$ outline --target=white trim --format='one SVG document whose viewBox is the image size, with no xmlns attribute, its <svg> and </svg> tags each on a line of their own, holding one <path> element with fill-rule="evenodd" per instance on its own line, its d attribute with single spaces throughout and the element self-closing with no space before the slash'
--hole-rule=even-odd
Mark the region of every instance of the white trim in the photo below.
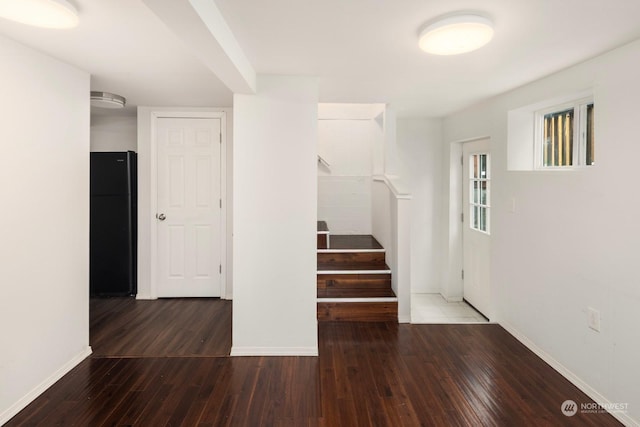
<svg viewBox="0 0 640 427">
<path fill-rule="evenodd" d="M 332 274 L 330 275 L 341 274 L 391 274 L 391 269 L 385 270 L 318 270 L 317 273 L 319 275 L 327 275 Z"/>
<path fill-rule="evenodd" d="M 227 185 L 227 127 L 227 116 L 224 111 L 219 115 L 221 123 L 220 160 L 220 195 L 222 206 L 220 212 L 221 237 L 220 246 L 220 288 L 220 298 L 223 300 L 232 298 L 227 292 L 227 270 L 228 266 L 227 253 L 227 222 L 228 208 Z"/>
<path fill-rule="evenodd" d="M 227 172 L 226 168 L 227 134 L 226 124 L 227 120 L 226 112 L 222 111 L 211 112 L 207 111 L 168 111 L 159 110 L 150 112 L 150 213 L 153 217 L 157 211 L 157 138 L 156 131 L 158 119 L 167 118 L 192 118 L 201 119 L 205 118 L 220 119 L 221 142 L 220 153 L 220 195 L 223 206 L 221 210 L 220 221 L 221 238 L 220 245 L 220 263 L 223 267 L 220 278 L 220 299 L 227 299 L 227 212 L 228 208 L 227 191 Z M 148 299 L 157 299 L 157 269 L 158 265 L 157 252 L 157 222 L 152 218 L 152 225 L 150 229 L 150 294 Z"/>
<path fill-rule="evenodd" d="M 402 323 L 407 324 L 411 323 L 411 316 L 409 315 L 398 315 L 398 323 Z"/>
<path fill-rule="evenodd" d="M 411 199 L 413 198 L 412 194 L 408 192 L 402 191 L 394 181 L 395 177 L 387 175 L 376 175 L 372 177 L 374 182 L 383 182 L 389 189 L 392 193 L 396 199 Z"/>
<path fill-rule="evenodd" d="M 504 322 L 497 323 L 501 326 L 515 338 L 575 386 L 597 403 L 604 404 L 610 404 L 611 402 L 572 372 L 549 354 L 539 347 L 531 340 L 508 323 Z M 627 414 L 623 413 L 611 412 L 612 416 L 627 426 L 640 426 L 640 423 L 633 419 Z"/>
<path fill-rule="evenodd" d="M 385 249 L 383 248 L 381 249 L 318 249 L 317 252 L 320 253 L 384 253 Z"/>
<path fill-rule="evenodd" d="M 370 298 L 317 298 L 317 303 L 351 303 L 372 302 L 397 302 L 399 298 L 395 297 L 374 297 Z"/>
<path fill-rule="evenodd" d="M 329 163 L 322 157 L 318 154 L 317 156 L 318 162 L 319 165 L 323 165 L 324 166 L 330 171 L 331 171 L 331 167 Z"/>
<path fill-rule="evenodd" d="M 317 231 L 317 234 L 329 234 L 329 231 Z"/>
<path fill-rule="evenodd" d="M 420 325 L 496 325 L 496 322 L 480 320 L 460 321 L 454 320 L 460 317 L 453 317 L 451 318 L 438 318 L 438 320 L 416 321 L 411 320 L 411 324 Z"/>
<path fill-rule="evenodd" d="M 450 297 L 440 294 L 445 300 L 446 302 L 450 303 L 461 302 L 463 301 L 463 297 L 461 296 L 452 296 Z"/>
<path fill-rule="evenodd" d="M 236 346 L 231 348 L 230 357 L 249 356 L 309 356 L 314 357 L 318 356 L 318 347 L 238 347 Z"/>
<path fill-rule="evenodd" d="M 87 347 L 63 365 L 51 375 L 35 387 L 15 403 L 4 411 L 0 416 L 0 425 L 4 425 L 6 423 L 23 409 L 35 400 L 39 396 L 79 364 L 93 353 L 90 346 Z"/>
</svg>

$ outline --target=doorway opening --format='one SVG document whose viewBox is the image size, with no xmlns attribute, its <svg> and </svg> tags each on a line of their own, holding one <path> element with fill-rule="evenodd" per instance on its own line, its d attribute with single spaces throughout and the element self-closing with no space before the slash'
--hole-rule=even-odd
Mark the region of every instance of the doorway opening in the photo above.
<svg viewBox="0 0 640 427">
<path fill-rule="evenodd" d="M 490 258 L 490 237 L 491 217 L 490 213 L 491 167 L 490 138 L 486 137 L 452 142 L 449 149 L 448 217 L 448 227 L 445 231 L 445 250 L 443 284 L 439 294 L 412 295 L 412 323 L 487 323 L 492 316 L 491 305 L 491 294 L 488 285 Z M 485 245 L 487 249 L 478 248 L 478 244 Z M 474 242 L 474 237 L 480 237 L 479 242 Z M 473 161 L 477 162 L 478 169 L 471 169 L 476 166 Z"/>
</svg>

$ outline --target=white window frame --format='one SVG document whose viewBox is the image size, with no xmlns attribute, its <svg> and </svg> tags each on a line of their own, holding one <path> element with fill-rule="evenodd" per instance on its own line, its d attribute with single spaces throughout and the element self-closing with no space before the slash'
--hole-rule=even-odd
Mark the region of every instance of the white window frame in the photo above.
<svg viewBox="0 0 640 427">
<path fill-rule="evenodd" d="M 540 170 L 563 170 L 580 169 L 591 165 L 586 165 L 587 123 L 587 106 L 594 103 L 594 96 L 590 96 L 538 110 L 534 113 L 535 127 L 535 169 Z M 572 165 L 552 166 L 546 166 L 543 164 L 544 160 L 544 117 L 549 114 L 562 112 L 573 109 L 574 113 L 573 146 L 573 156 Z"/>
</svg>

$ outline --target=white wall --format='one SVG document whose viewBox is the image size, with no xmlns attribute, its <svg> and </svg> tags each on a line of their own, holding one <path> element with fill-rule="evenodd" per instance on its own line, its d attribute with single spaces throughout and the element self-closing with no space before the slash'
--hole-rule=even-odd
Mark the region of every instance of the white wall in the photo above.
<svg viewBox="0 0 640 427">
<path fill-rule="evenodd" d="M 3 151 L 0 157 L 0 193 L 2 201 L 0 212 L 0 262 L 2 296 L 0 302 L 0 424 L 4 423 L 90 353 L 88 316 L 89 216 L 89 75 L 84 72 L 0 36 L 0 55 L 2 59 L 0 70 L 0 118 L 0 139 Z"/>
<path fill-rule="evenodd" d="M 492 240 L 491 283 L 495 309 L 494 317 L 523 340 L 546 356 L 549 361 L 597 399 L 628 404 L 628 416 L 640 421 L 640 370 L 637 365 L 640 355 L 640 275 L 637 268 L 640 236 L 637 160 L 640 156 L 640 83 L 637 72 L 640 61 L 640 41 L 629 45 L 449 117 L 445 121 L 445 139 L 447 143 L 480 136 L 491 136 L 493 161 Z M 578 171 L 566 172 L 527 172 L 507 170 L 507 111 L 548 99 L 594 88 L 596 115 L 596 165 Z M 601 312 L 602 330 L 597 333 L 587 327 L 587 306 Z M 515 212 L 510 211 L 515 200 Z"/>
<path fill-rule="evenodd" d="M 392 272 L 392 288 L 398 299 L 398 322 L 403 323 L 409 323 L 411 319 L 411 270 L 412 266 L 411 245 L 412 224 L 411 219 L 411 195 L 403 191 L 392 181 L 386 177 L 375 177 L 373 184 L 373 193 L 372 202 L 374 215 L 373 220 L 373 235 L 386 250 L 386 262 Z"/>
<path fill-rule="evenodd" d="M 318 218 L 327 222 L 330 232 L 336 234 L 372 234 L 371 224 L 372 182 L 375 150 L 382 145 L 383 129 L 374 118 L 380 107 L 375 104 L 319 104 L 318 137 L 318 154 L 330 164 L 330 168 L 318 165 Z"/>
<path fill-rule="evenodd" d="M 412 196 L 411 209 L 411 293 L 439 293 L 441 289 L 441 235 L 442 223 L 441 219 L 443 154 L 442 137 L 442 121 L 438 119 L 397 119 L 396 128 L 396 149 L 399 171 Z"/>
<path fill-rule="evenodd" d="M 90 148 L 92 152 L 129 151 L 137 152 L 137 116 L 105 115 L 91 114 L 90 137 Z"/>
<path fill-rule="evenodd" d="M 234 287 L 232 355 L 316 355 L 317 351 L 316 287 L 317 153 L 317 81 L 309 77 L 259 76 L 257 95 L 234 95 Z"/>
<path fill-rule="evenodd" d="M 152 169 L 152 114 L 157 113 L 170 112 L 183 114 L 194 112 L 222 112 L 226 113 L 226 139 L 223 143 L 226 154 L 222 172 L 226 177 L 226 185 L 223 191 L 223 198 L 226 199 L 223 205 L 224 212 L 223 216 L 225 221 L 227 234 L 225 271 L 226 285 L 225 283 L 226 299 L 233 299 L 233 271 L 232 267 L 233 243 L 231 232 L 233 225 L 233 182 L 232 178 L 233 168 L 233 113 L 231 108 L 191 108 L 169 107 L 150 107 L 140 106 L 137 113 L 138 188 L 138 299 L 151 299 L 156 298 L 151 285 L 151 266 L 152 238 L 153 230 L 156 226 L 155 212 L 153 210 L 151 181 Z"/>
<path fill-rule="evenodd" d="M 387 265 L 393 268 L 392 263 L 395 255 L 391 231 L 391 199 L 393 195 L 384 178 L 379 177 L 373 180 L 372 189 L 372 209 L 373 213 L 372 222 L 372 234 L 385 249 L 387 254 L 386 259 Z"/>
</svg>

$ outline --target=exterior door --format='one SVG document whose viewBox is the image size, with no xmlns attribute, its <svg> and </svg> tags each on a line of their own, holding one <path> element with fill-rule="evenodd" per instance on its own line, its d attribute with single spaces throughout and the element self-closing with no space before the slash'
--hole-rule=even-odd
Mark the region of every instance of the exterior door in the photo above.
<svg viewBox="0 0 640 427">
<path fill-rule="evenodd" d="M 463 218 L 463 259 L 464 298 L 487 318 L 491 312 L 490 267 L 491 253 L 490 241 L 491 209 L 491 170 L 490 139 L 484 139 L 463 144 L 463 205 L 464 209 Z"/>
<path fill-rule="evenodd" d="M 219 297 L 221 293 L 221 145 L 221 120 L 216 118 L 158 118 L 156 130 L 157 152 L 157 254 L 158 258 L 157 297 Z"/>
</svg>

